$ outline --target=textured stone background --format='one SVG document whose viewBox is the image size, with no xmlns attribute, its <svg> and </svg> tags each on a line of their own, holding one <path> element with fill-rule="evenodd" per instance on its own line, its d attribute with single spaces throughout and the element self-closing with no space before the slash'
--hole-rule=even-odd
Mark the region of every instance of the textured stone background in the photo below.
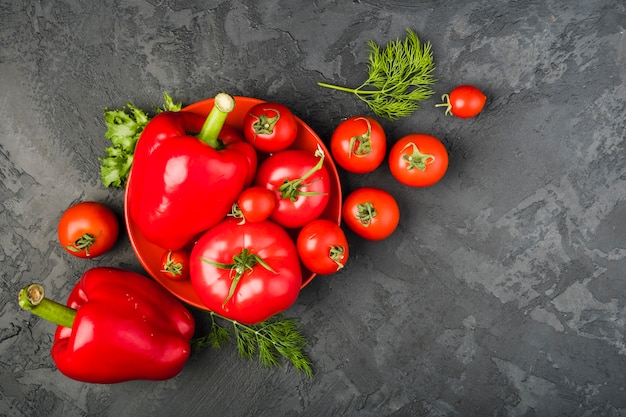
<svg viewBox="0 0 626 417">
<path fill-rule="evenodd" d="M 622 0 L 469 1 L 284 1 L 62 0 L 56 1 L 0 0 L 0 262 L 0 415 L 15 416 L 555 416 L 626 416 L 626 347 L 626 174 L 624 152 L 626 100 L 626 8 Z M 124 234 L 111 253 L 89 262 L 67 256 L 56 241 L 56 224 L 61 212 L 71 204 L 84 199 L 104 201 L 122 215 L 123 191 L 104 189 L 99 180 L 99 160 L 106 146 L 103 107 L 119 108 L 129 100 L 146 111 L 160 105 L 163 90 L 187 104 L 212 96 L 219 90 L 283 102 L 327 140 L 341 118 L 370 112 L 352 96 L 316 87 L 317 80 L 355 86 L 365 80 L 368 39 L 381 43 L 403 36 L 407 26 L 432 43 L 436 61 L 437 96 L 462 83 L 476 84 L 490 96 L 485 112 L 471 121 L 444 117 L 435 96 L 410 118 L 385 125 L 390 143 L 407 133 L 424 132 L 441 137 L 450 152 L 450 169 L 442 182 L 428 189 L 408 189 L 392 181 L 386 166 L 364 177 L 341 173 L 345 193 L 365 184 L 384 188 L 396 196 L 403 212 L 399 230 L 384 242 L 366 242 L 349 233 L 352 255 L 349 267 L 333 277 L 320 277 L 307 287 L 287 314 L 301 320 L 315 367 L 315 378 L 307 380 L 288 367 L 272 371 L 238 357 L 233 347 L 195 354 L 179 377 L 160 383 L 139 381 L 110 386 L 82 384 L 61 376 L 49 356 L 54 327 L 19 310 L 15 300 L 18 289 L 32 280 L 43 281 L 53 298 L 64 299 L 83 270 L 98 264 L 142 271 Z"/>
</svg>

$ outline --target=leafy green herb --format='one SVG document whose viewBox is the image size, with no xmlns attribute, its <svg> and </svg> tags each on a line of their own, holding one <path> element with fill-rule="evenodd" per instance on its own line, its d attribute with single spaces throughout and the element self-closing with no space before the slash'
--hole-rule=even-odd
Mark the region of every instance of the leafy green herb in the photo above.
<svg viewBox="0 0 626 417">
<path fill-rule="evenodd" d="M 193 340 L 192 345 L 194 349 L 201 349 L 210 346 L 215 349 L 223 348 L 231 339 L 231 331 L 219 323 L 217 319 L 230 322 L 234 333 L 238 352 L 243 358 L 251 359 L 257 356 L 259 360 L 264 366 L 271 367 L 280 366 L 280 357 L 286 358 L 298 371 L 312 378 L 312 363 L 304 352 L 306 345 L 306 340 L 298 328 L 298 323 L 293 319 L 289 319 L 276 316 L 264 322 L 254 325 L 248 325 L 225 318 L 213 312 L 209 312 L 211 319 L 211 329 L 207 335 Z"/>
<path fill-rule="evenodd" d="M 364 101 L 377 116 L 391 120 L 408 116 L 419 108 L 419 102 L 432 96 L 434 92 L 430 86 L 436 81 L 432 75 L 434 68 L 431 43 L 421 44 L 416 34 L 412 30 L 406 29 L 407 35 L 404 41 L 397 40 L 389 42 L 382 50 L 377 44 L 372 41 L 367 42 L 370 48 L 369 56 L 368 79 L 358 87 L 353 89 L 320 82 L 317 85 L 341 91 L 354 93 L 360 100 Z"/>
<path fill-rule="evenodd" d="M 124 108 L 115 110 L 105 109 L 104 113 L 106 125 L 108 129 L 104 136 L 111 141 L 111 146 L 105 149 L 107 156 L 99 158 L 101 165 L 101 180 L 105 187 L 124 187 L 131 168 L 136 144 L 144 128 L 150 120 L 149 115 L 129 102 Z M 164 96 L 165 103 L 162 109 L 156 109 L 157 113 L 164 111 L 180 111 L 183 103 L 174 103 L 171 97 L 165 91 Z"/>
</svg>

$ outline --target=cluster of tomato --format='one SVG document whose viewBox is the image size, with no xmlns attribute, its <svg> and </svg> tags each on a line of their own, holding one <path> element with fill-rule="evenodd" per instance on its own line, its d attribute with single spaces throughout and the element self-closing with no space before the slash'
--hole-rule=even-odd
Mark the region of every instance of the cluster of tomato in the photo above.
<svg viewBox="0 0 626 417">
<path fill-rule="evenodd" d="M 373 118 L 366 116 L 354 116 L 343 121 L 336 128 L 331 138 L 330 147 L 335 162 L 348 172 L 359 174 L 372 172 L 382 164 L 387 154 L 387 139 L 382 126 Z M 394 178 L 405 185 L 415 187 L 426 187 L 434 185 L 444 176 L 448 166 L 448 153 L 442 142 L 435 137 L 427 134 L 411 134 L 401 138 L 394 143 L 389 152 L 388 163 L 390 171 Z M 400 215 L 398 205 L 394 197 L 387 192 L 377 188 L 365 187 L 353 191 L 345 200 L 343 206 L 343 220 L 348 227 L 361 237 L 372 240 L 381 240 L 391 235 L 397 227 Z M 444 102 L 436 106 L 446 106 L 446 113 L 462 118 L 474 117 L 481 112 L 487 97 L 476 87 L 462 84 L 443 96 Z"/>
</svg>

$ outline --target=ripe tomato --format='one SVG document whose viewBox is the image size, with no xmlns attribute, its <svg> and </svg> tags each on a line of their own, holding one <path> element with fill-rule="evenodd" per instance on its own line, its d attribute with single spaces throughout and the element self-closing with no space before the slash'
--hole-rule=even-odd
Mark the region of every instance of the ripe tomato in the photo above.
<svg viewBox="0 0 626 417">
<path fill-rule="evenodd" d="M 299 293 L 302 282 L 302 273 L 295 243 L 283 228 L 270 221 L 238 223 L 237 219 L 228 218 L 219 223 L 204 233 L 193 247 L 190 258 L 191 285 L 208 309 L 227 318 L 247 324 L 257 324 L 286 309 L 294 303 Z"/>
<path fill-rule="evenodd" d="M 386 136 L 382 127 L 375 119 L 365 116 L 355 116 L 345 120 L 339 124 L 333 133 L 330 143 L 331 152 L 334 159 L 339 165 L 347 171 L 359 174 L 371 172 L 377 168 L 384 159 L 386 151 Z"/>
<path fill-rule="evenodd" d="M 336 272 L 345 266 L 349 256 L 349 249 L 347 239 L 341 227 L 335 222 L 325 219 L 317 219 L 303 226 L 298 235 L 296 244 L 300 258 L 305 267 L 315 274 L 331 274 Z"/>
<path fill-rule="evenodd" d="M 166 277 L 173 280 L 181 281 L 189 278 L 189 256 L 187 252 L 183 250 L 175 250 L 177 251 L 168 250 L 163 253 L 161 260 L 161 268 L 160 272 Z"/>
<path fill-rule="evenodd" d="M 69 254 L 82 258 L 95 258 L 110 250 L 116 242 L 119 234 L 119 222 L 112 210 L 103 204 L 96 202 L 80 202 L 70 207 L 61 215 L 58 226 L 58 238 L 61 245 Z"/>
<path fill-rule="evenodd" d="M 358 235 L 366 239 L 373 240 L 381 240 L 386 238 L 394 232 L 399 222 L 400 213 L 398 204 L 394 197 L 386 191 L 377 188 L 369 187 L 363 187 L 356 190 L 349 194 L 343 203 L 342 216 L 346 225 Z"/>
<path fill-rule="evenodd" d="M 274 192 L 264 187 L 256 186 L 245 189 L 240 195 L 237 201 L 237 204 L 245 221 L 254 222 L 262 221 L 268 219 L 273 212 L 276 206 L 276 197 Z"/>
<path fill-rule="evenodd" d="M 446 115 L 452 114 L 453 115 L 460 118 L 470 118 L 479 114 L 482 110 L 486 101 L 486 97 L 484 93 L 476 87 L 469 85 L 462 85 L 455 88 L 449 94 L 444 94 L 442 97 L 443 103 L 437 104 L 436 107 L 446 107 Z"/>
<path fill-rule="evenodd" d="M 393 145 L 389 155 L 389 165 L 392 175 L 400 182 L 406 185 L 417 187 L 425 187 L 430 186 L 438 182 L 444 175 L 448 166 L 448 154 L 445 147 L 438 139 L 433 136 L 424 134 L 411 134 L 400 139 Z"/>
<path fill-rule="evenodd" d="M 330 189 L 330 175 L 323 163 L 324 156 L 319 149 L 315 154 L 302 150 L 289 149 L 272 155 L 260 164 L 255 180 L 255 185 L 267 188 L 273 191 L 276 195 L 277 205 L 270 217 L 271 220 L 286 228 L 299 228 L 320 216 L 328 204 Z"/>
<path fill-rule="evenodd" d="M 296 118 L 290 110 L 286 106 L 276 103 L 263 102 L 252 107 L 244 117 L 242 129 L 246 140 L 250 142 L 256 149 L 263 152 L 272 153 L 287 149 L 295 141 L 298 130 L 298 126 Z"/>
</svg>

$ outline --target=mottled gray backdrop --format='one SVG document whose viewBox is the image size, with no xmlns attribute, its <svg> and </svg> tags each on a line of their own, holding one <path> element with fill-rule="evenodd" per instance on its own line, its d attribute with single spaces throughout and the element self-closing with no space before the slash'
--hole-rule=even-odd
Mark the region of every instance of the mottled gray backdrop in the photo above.
<svg viewBox="0 0 626 417">
<path fill-rule="evenodd" d="M 314 1 L 0 0 L 0 262 L 0 415 L 15 416 L 428 416 L 626 416 L 626 236 L 625 112 L 626 108 L 626 6 L 622 0 Z M 49 355 L 54 326 L 19 310 L 15 300 L 18 289 L 33 280 L 44 282 L 53 298 L 63 300 L 83 271 L 97 264 L 141 271 L 124 233 L 112 252 L 94 261 L 70 258 L 57 243 L 56 225 L 61 212 L 72 203 L 89 199 L 110 204 L 122 219 L 123 191 L 104 189 L 99 180 L 99 160 L 106 146 L 103 108 L 120 108 L 128 101 L 147 111 L 160 105 L 163 91 L 188 104 L 221 91 L 283 102 L 327 140 L 341 118 L 371 112 L 353 96 L 317 87 L 318 80 L 356 87 L 367 77 L 367 41 L 386 42 L 403 36 L 407 27 L 433 45 L 437 94 L 411 117 L 395 122 L 383 122 L 390 144 L 407 133 L 428 133 L 440 137 L 450 152 L 450 167 L 442 182 L 428 189 L 411 189 L 394 182 L 386 166 L 364 177 L 341 172 L 344 194 L 365 184 L 384 188 L 398 198 L 403 216 L 398 231 L 384 242 L 367 242 L 348 232 L 352 254 L 348 268 L 334 276 L 316 278 L 286 315 L 300 319 L 316 369 L 310 381 L 289 367 L 273 370 L 239 358 L 233 347 L 194 354 L 179 377 L 160 383 L 139 381 L 110 386 L 84 384 L 67 379 L 56 370 Z M 462 82 L 477 85 L 490 97 L 482 115 L 469 121 L 446 117 L 436 105 L 440 95 Z"/>
</svg>

